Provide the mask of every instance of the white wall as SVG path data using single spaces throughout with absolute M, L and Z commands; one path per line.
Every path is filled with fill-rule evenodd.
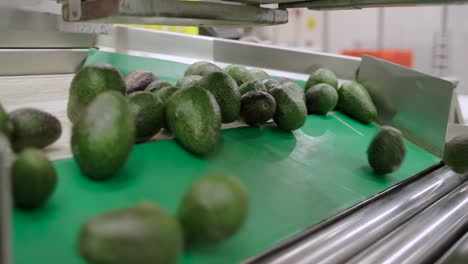
M 414 69 L 428 73 L 432 73 L 432 51 L 434 34 L 441 31 L 441 17 L 442 7 L 407 7 L 405 8 L 384 8 L 384 48 L 393 48 L 412 49 L 414 57 Z
M 336 53 L 340 53 L 343 49 L 364 48 L 376 48 L 377 42 L 377 9 L 363 9 L 361 10 L 337 11 L 329 11 L 329 52 Z
M 442 6 L 432 6 L 430 7 L 393 7 L 384 9 L 384 21 L 383 48 L 400 49 L 412 49 L 414 56 L 414 68 L 420 71 L 434 74 L 433 65 L 433 48 L 435 35 L 441 32 Z M 362 9 L 363 10 L 328 11 L 329 17 L 329 25 L 328 52 L 339 53 L 344 49 L 366 48 L 371 49 L 377 48 L 378 42 L 378 17 L 379 9 Z M 273 39 L 272 44 L 294 46 L 302 48 L 307 47 L 314 49 L 322 49 L 323 37 L 323 12 L 302 10 L 301 19 L 296 19 L 290 10 L 290 23 L 281 26 L 268 28 L 270 34 L 265 34 L 264 38 Z M 468 93 L 468 5 L 449 6 L 448 20 L 449 40 L 449 63 L 448 76 L 457 78 L 460 82 L 458 93 Z M 305 24 L 311 15 L 317 20 L 317 28 L 313 30 L 308 29 Z M 311 45 L 306 45 L 307 41 Z
M 451 74 L 460 81 L 458 92 L 461 93 L 468 94 L 468 5 L 461 6 L 451 6 L 449 9 L 449 18 L 448 20 L 450 36 L 450 55 L 449 59 L 451 68 L 450 69 Z

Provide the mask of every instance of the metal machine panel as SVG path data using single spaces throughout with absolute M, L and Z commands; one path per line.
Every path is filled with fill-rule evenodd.
M 86 57 L 88 49 L 0 49 L 0 76 L 19 75 L 30 75 L 53 74 L 75 73 L 79 68 Z
M 367 88 L 378 110 L 380 123 L 394 126 L 402 130 L 406 137 L 417 144 L 437 155 L 442 156 L 445 146 L 447 129 L 453 93 L 455 86 L 452 82 L 421 73 L 404 67 L 381 60 L 373 57 L 365 56 L 362 61 L 357 76 L 357 80 Z

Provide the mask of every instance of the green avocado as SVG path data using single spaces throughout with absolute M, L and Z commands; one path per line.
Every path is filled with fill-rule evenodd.
M 334 73 L 331 71 L 327 69 L 320 68 L 311 74 L 307 82 L 305 87 L 306 91 L 311 87 L 317 84 L 324 83 L 328 84 L 336 89 L 338 88 L 338 80 Z
M 185 194 L 178 210 L 178 218 L 184 231 L 185 237 L 189 242 L 216 242 L 224 240 L 234 235 L 241 227 L 248 216 L 249 198 L 246 187 L 235 177 L 216 174 L 203 177 L 195 182 L 193 184 Z
M 286 79 L 281 82 L 281 87 L 292 90 L 296 93 L 298 94 L 302 94 L 303 96 L 304 101 L 306 100 L 304 90 L 299 84 L 292 80 Z
M 173 86 L 171 83 L 163 80 L 156 80 L 148 85 L 145 90 L 146 91 L 154 93 L 165 87 L 169 87 Z
M 321 83 L 310 87 L 306 93 L 306 102 L 309 115 L 310 114 L 319 114 L 324 115 L 335 108 L 337 104 L 338 100 L 338 94 L 335 88 L 330 85 L 325 83 Z
M 272 88 L 269 92 L 274 98 L 276 102 L 277 106 L 275 114 L 273 118 L 278 127 L 281 129 L 289 131 L 295 130 L 301 128 L 305 123 L 307 119 L 307 108 L 304 100 L 304 96 L 303 92 L 299 92 L 295 89 L 291 89 L 283 86 L 275 88 Z
M 11 170 L 11 176 L 13 199 L 16 206 L 25 209 L 34 209 L 39 207 L 46 203 L 54 191 L 58 181 L 55 169 L 52 164 L 44 153 L 38 149 L 28 148 L 20 152 L 13 163 Z
M 377 111 L 375 106 L 370 96 L 365 87 L 360 84 L 356 82 L 348 82 L 341 85 L 338 91 L 339 98 L 338 101 L 338 106 L 343 112 L 362 123 L 369 124 L 377 118 Z
M 460 174 L 464 174 L 468 173 L 468 135 L 461 135 L 454 138 L 447 143 L 445 147 L 444 158 L 444 162 L 454 171 Z
M 163 104 L 164 110 L 163 119 L 162 124 L 163 122 L 163 127 L 165 130 L 169 130 L 169 129 L 166 118 L 166 109 L 167 103 L 170 97 L 178 90 L 179 90 L 179 87 L 173 86 L 169 86 L 171 87 L 165 87 L 155 92 L 155 95 L 160 98 Z
M 254 68 L 255 69 L 250 69 L 249 71 L 251 75 L 252 75 L 254 79 L 263 79 L 270 78 L 270 75 L 264 71 L 263 70 Z
M 184 88 L 193 87 L 197 85 L 203 77 L 204 76 L 198 75 L 188 75 L 178 80 L 176 84 L 177 87 Z
M 9 118 L 9 117 L 7 113 L 1 104 L 0 105 L 0 133 L 2 133 L 8 138 L 10 137 L 13 130 L 13 125 Z
M 166 120 L 170 129 L 175 135 L 177 141 L 186 149 L 196 155 L 207 155 L 213 152 L 216 148 L 221 125 L 221 117 L 220 108 L 215 98 L 211 93 L 204 89 L 183 88 L 185 89 L 180 89 L 171 96 L 166 105 Z
M 72 80 L 69 93 L 69 97 L 67 113 L 69 118 L 72 123 L 75 123 L 81 115 L 81 111 L 99 94 L 105 91 L 110 91 L 108 90 L 116 91 L 122 94 L 126 94 L 126 84 L 121 74 L 118 69 L 111 65 L 105 64 L 94 64 L 86 66 L 77 73 Z
M 383 126 L 376 136 L 374 138 L 369 146 L 367 151 L 368 161 L 370 165 L 377 174 L 384 174 L 391 173 L 399 169 L 405 158 L 406 152 L 406 147 L 404 141 L 403 136 L 401 132 L 395 128 L 387 126 Z
M 141 202 L 132 207 L 116 210 L 98 215 L 88 220 L 82 225 L 77 242 L 77 247 L 80 255 L 89 263 L 109 264 L 122 263 L 155 264 L 153 263 L 177 264 L 182 252 L 184 243 L 182 230 L 179 224 L 171 214 L 163 208 L 150 202 Z
M 59 139 L 62 133 L 62 127 L 60 121 L 54 116 L 46 112 L 37 109 L 29 108 L 24 108 L 13 111 L 8 115 L 13 125 L 13 132 L 11 139 L 12 146 L 15 151 L 19 151 L 28 147 L 43 148 L 53 143 L 58 139 Z
M 239 65 L 231 65 L 227 67 L 226 67 L 224 71 L 234 79 L 240 87 L 243 83 L 253 80 L 254 80 L 254 77 L 246 67 Z
M 128 98 L 130 110 L 132 112 L 136 127 L 136 142 L 143 142 L 148 140 L 156 134 L 162 128 L 164 120 L 164 104 L 162 100 L 157 96 L 154 93 L 143 91 L 130 94 Z
M 264 81 L 260 79 L 256 79 L 258 80 L 254 80 L 243 83 L 239 88 L 239 91 L 241 95 L 243 95 L 249 92 L 254 91 L 260 91 L 267 92 L 268 90 L 264 83 Z
M 169 87 L 165 87 L 153 93 L 157 96 L 157 97 L 161 99 L 162 103 L 165 105 L 169 99 L 176 91 L 180 89 L 179 87 L 173 86 L 167 86 Z
M 135 139 L 135 122 L 131 111 L 126 99 L 121 93 L 114 91 L 108 91 L 97 96 L 93 102 L 87 107 L 82 116 L 74 125 L 72 129 L 71 145 L 74 158 L 83 173 L 89 177 L 96 180 L 105 180 L 115 175 L 124 165 L 131 152 Z
M 213 72 L 203 77 L 199 82 L 197 86 L 210 92 L 215 98 L 220 108 L 222 121 L 224 123 L 229 123 L 234 121 L 238 119 L 240 114 L 240 96 L 239 89 L 234 79 L 230 77 L 230 76 L 223 72 Z
M 127 94 L 133 93 L 138 91 L 142 91 L 146 89 L 148 85 L 159 79 L 152 72 L 140 70 L 135 70 L 137 71 L 130 72 L 124 79 L 127 89 Z
M 274 88 L 280 87 L 283 84 L 277 80 L 269 78 L 265 79 L 263 79 L 262 82 L 265 86 L 267 89 L 267 91 L 269 91 Z
M 200 61 L 188 66 L 188 67 L 185 72 L 184 76 L 197 75 L 204 76 L 213 72 L 216 72 L 221 71 L 223 70 L 216 65 L 210 62 L 204 61 Z
M 252 91 L 243 95 L 241 99 L 241 115 L 243 119 L 248 125 L 253 126 L 259 126 L 264 124 L 274 116 L 277 107 L 275 99 L 269 94 L 265 92 L 261 91 Z

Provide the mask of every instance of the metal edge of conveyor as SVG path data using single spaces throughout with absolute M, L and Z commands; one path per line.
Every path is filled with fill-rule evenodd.
M 10 184 L 10 175 L 9 171 L 11 158 L 10 157 L 11 153 L 8 139 L 4 135 L 0 133 L 0 264 L 8 264 L 12 263 L 11 238 L 11 213 L 12 209 L 11 205 L 12 201 L 9 188 Z
M 367 200 L 324 221 L 261 253 L 246 260 L 243 264 L 258 263 L 272 263 L 276 264 L 301 263 L 339 263 L 353 256 L 396 228 L 403 223 L 454 189 L 468 179 L 468 175 L 464 176 L 455 173 L 440 163 L 372 197 Z
M 468 231 L 467 231 L 464 236 L 455 243 L 436 263 L 437 264 L 466 264 L 468 261 Z
M 466 182 L 450 193 L 397 229 L 353 258 L 347 263 L 378 263 L 383 260 L 389 264 L 402 264 L 425 263 L 435 262 L 450 246 L 466 233 L 468 226 L 468 182 Z
M 75 73 L 88 54 L 88 48 L 94 45 L 95 36 L 91 34 L 68 33 L 59 31 L 63 25 L 60 17 L 56 15 L 0 8 L 0 32 L 2 37 L 0 39 L 0 61 L 8 63 L 0 63 L 0 76 L 42 75 Z
M 362 59 L 340 55 L 278 47 L 276 46 L 252 43 L 201 36 L 193 36 L 170 32 L 157 31 L 140 28 L 136 28 L 125 26 L 116 26 L 112 34 L 108 35 L 98 35 L 96 45 L 97 47 L 112 48 L 117 52 L 127 54 L 126 51 L 135 51 L 189 58 L 194 60 L 207 60 L 222 63 L 235 63 L 253 67 L 259 67 L 270 70 L 308 74 L 313 70 L 325 66 L 333 70 L 340 79 L 354 79 Z
M 0 49 L 0 61 L 4 61 L 9 63 L 0 63 L 0 76 L 42 75 L 59 74 L 66 74 L 75 73 L 83 63 L 88 53 L 88 49 Z
M 254 67 L 267 68 L 283 71 L 300 73 L 308 75 L 315 70 L 322 68 L 326 68 L 331 70 L 341 79 L 354 80 L 361 62 L 360 58 L 313 51 L 308 51 L 286 48 L 263 44 L 242 42 L 238 41 L 223 39 L 214 39 L 213 56 L 216 61 L 232 64 L 242 64 Z

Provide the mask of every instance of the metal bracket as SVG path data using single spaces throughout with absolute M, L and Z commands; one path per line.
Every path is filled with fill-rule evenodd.
M 223 25 L 227 26 L 268 25 L 287 23 L 288 19 L 288 14 L 286 10 L 278 9 L 262 8 L 256 5 L 215 1 L 192 1 L 170 0 L 109 0 L 91 1 L 67 0 L 63 5 L 63 19 L 70 22 L 87 21 L 92 21 L 98 23 L 146 24 L 167 25 L 195 25 L 204 26 Z M 74 5 L 80 3 L 80 8 Z

